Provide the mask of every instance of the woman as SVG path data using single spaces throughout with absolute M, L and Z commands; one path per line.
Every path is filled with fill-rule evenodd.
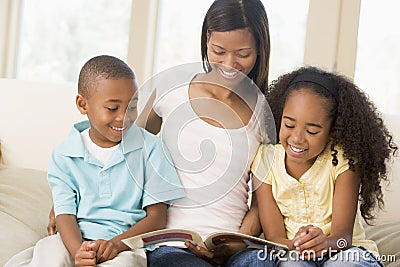
M 270 47 L 268 21 L 264 7 L 259 0 L 216 0 L 209 9 L 205 17 L 202 28 L 201 45 L 204 73 L 199 73 L 195 64 L 179 66 L 161 73 L 146 84 L 156 88 L 140 117 L 136 122 L 151 132 L 160 136 L 170 152 L 174 163 L 186 192 L 186 198 L 174 203 L 168 210 L 167 228 L 182 228 L 197 231 L 204 237 L 211 232 L 220 231 L 233 231 L 255 236 L 259 235 L 261 230 L 259 222 L 256 201 L 254 196 L 249 210 L 247 205 L 248 195 L 249 167 L 259 144 L 267 141 L 267 135 L 261 130 L 266 128 L 266 118 L 261 111 L 265 109 L 264 93 L 268 83 L 269 57 Z M 161 246 L 148 254 L 148 266 L 207 266 L 224 264 L 228 266 L 270 265 L 268 261 L 258 261 L 256 252 L 241 245 L 231 243 L 212 252 L 186 241 L 184 249 L 176 244 Z

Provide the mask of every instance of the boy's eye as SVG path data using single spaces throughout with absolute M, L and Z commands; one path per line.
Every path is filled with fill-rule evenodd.
M 292 129 L 293 128 L 295 127 L 291 125 L 289 125 L 285 123 L 285 127 L 288 128 Z
M 105 107 L 110 111 L 117 111 L 118 109 L 118 107 L 113 108 L 115 107 L 112 108 L 110 107 Z

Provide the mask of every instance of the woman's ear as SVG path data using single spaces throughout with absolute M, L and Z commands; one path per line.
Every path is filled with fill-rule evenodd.
M 80 94 L 79 93 L 76 97 L 76 105 L 81 114 L 86 115 L 87 113 L 87 98 L 83 96 Z

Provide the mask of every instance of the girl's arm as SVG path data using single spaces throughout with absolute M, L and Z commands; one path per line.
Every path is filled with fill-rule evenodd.
M 258 237 L 259 236 L 261 232 L 261 228 L 259 216 L 258 203 L 257 198 L 255 192 L 252 193 L 252 198 L 250 208 L 248 212 L 246 214 L 242 222 L 239 232 L 245 234 Z
M 360 182 L 360 178 L 356 166 L 356 172 L 348 170 L 339 175 L 336 181 L 333 198 L 332 219 L 331 233 L 327 238 L 323 235 L 322 230 L 316 227 L 306 226 L 303 234 L 295 239 L 295 244 L 299 246 L 296 248 L 300 251 L 307 250 L 312 250 L 317 252 L 317 256 L 328 251 L 328 249 L 338 250 L 336 251 L 344 250 L 351 247 L 354 223 L 358 202 L 358 195 Z
M 275 200 L 272 193 L 272 186 L 266 183 L 262 183 L 256 190 L 256 194 L 258 202 L 259 211 L 259 215 L 264 235 L 267 240 L 282 244 L 287 245 L 289 249 L 294 249 L 293 241 L 286 238 L 286 232 L 284 224 L 283 217 Z
M 339 175 L 336 181 L 333 199 L 332 222 L 332 227 L 331 234 L 328 238 L 328 246 L 333 249 L 343 250 L 351 247 L 354 223 L 358 205 L 358 201 L 360 182 L 360 178 L 357 164 L 356 166 L 356 171 L 348 170 Z M 338 245 L 339 241 L 346 240 L 347 246 Z
M 154 134 L 158 134 L 159 130 L 160 131 L 162 120 L 156 113 L 153 108 L 153 104 L 156 97 L 156 92 L 154 89 L 154 91 L 149 98 L 145 106 L 142 111 L 138 116 L 135 123 L 140 127 L 141 127 Z

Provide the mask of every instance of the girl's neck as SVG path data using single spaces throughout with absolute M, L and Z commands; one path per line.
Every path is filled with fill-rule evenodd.
M 286 157 L 285 158 L 285 168 L 287 173 L 291 176 L 297 180 L 298 180 L 312 167 L 315 162 L 316 158 L 312 161 L 304 162 L 298 162 L 288 161 Z

